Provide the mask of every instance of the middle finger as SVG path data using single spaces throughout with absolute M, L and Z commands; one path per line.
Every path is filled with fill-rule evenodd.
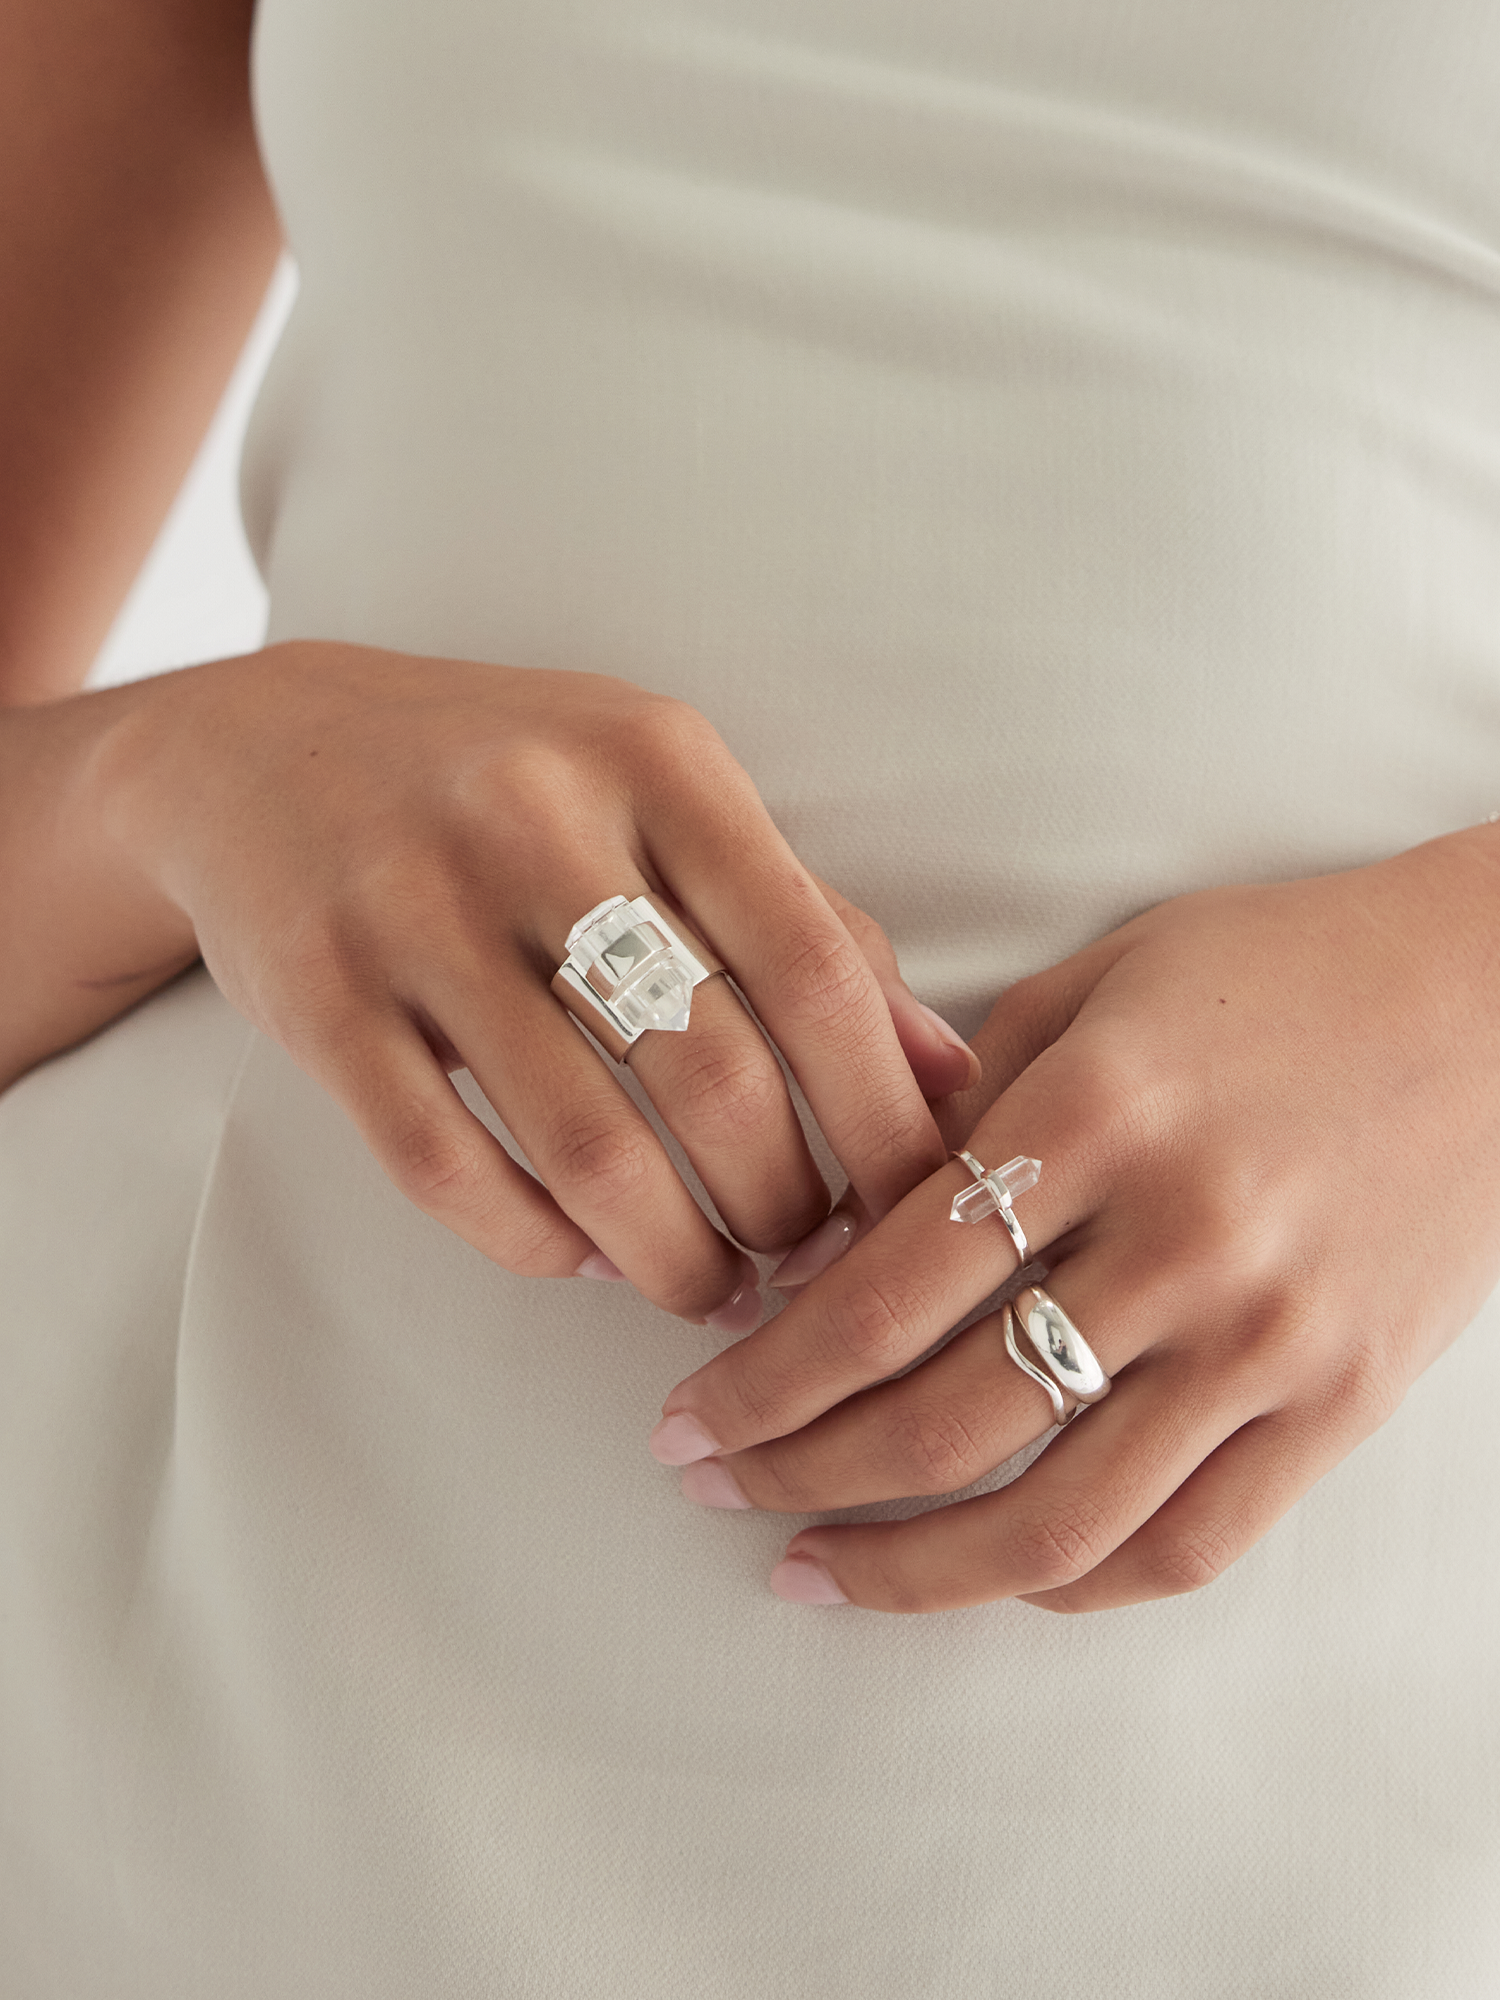
M 1017 1252 L 998 1217 L 970 1225 L 949 1221 L 953 1197 L 972 1176 L 961 1162 L 951 1162 L 910 1193 L 878 1226 L 759 1333 L 738 1342 L 680 1383 L 668 1397 L 650 1448 L 662 1462 L 681 1464 L 715 1453 L 736 1452 L 800 1429 L 837 1404 L 908 1366 L 1017 1270 Z M 1104 1193 L 1104 1168 L 1082 1164 L 1094 1156 L 1060 1131 L 1045 1135 L 1037 1153 L 1062 1163 L 1016 1204 L 1033 1250 L 1043 1249 L 1093 1213 Z M 1008 1156 L 976 1135 L 975 1144 L 985 1165 L 997 1165 Z
M 814 1163 L 774 1052 L 724 977 L 712 977 L 695 990 L 686 1032 L 644 1034 L 628 1051 L 627 1064 L 682 1147 L 732 1235 L 752 1249 L 769 1252 L 798 1240 L 828 1213 L 830 1194 Z

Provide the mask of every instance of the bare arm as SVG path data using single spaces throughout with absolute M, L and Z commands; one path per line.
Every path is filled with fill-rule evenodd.
M 38 702 L 76 690 L 156 532 L 216 404 L 274 264 L 279 233 L 256 147 L 248 97 L 252 0 L 0 0 L 0 444 L 0 703 Z
M 275 261 L 279 232 L 256 148 L 249 103 L 249 0 L 0 0 L 0 491 L 0 1085 L 123 1011 L 197 955 L 190 924 L 125 866 L 101 822 L 93 776 L 100 747 L 123 714 L 158 698 L 146 687 L 71 699 L 156 532 L 221 392 Z

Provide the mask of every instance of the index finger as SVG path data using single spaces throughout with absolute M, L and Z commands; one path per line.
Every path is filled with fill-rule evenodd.
M 840 1402 L 911 1364 L 1018 1270 L 1018 1254 L 997 1216 L 969 1226 L 949 1221 L 953 1198 L 972 1177 L 962 1162 L 951 1162 L 902 1200 L 883 1222 L 764 1328 L 734 1344 L 671 1390 L 650 1445 L 663 1463 L 684 1465 L 717 1452 L 735 1452 L 797 1430 Z M 1083 1155 L 1057 1133 L 1056 1170 L 1016 1204 L 1033 1251 L 1058 1239 L 1094 1209 L 1097 1193 L 1077 1163 Z M 1001 1164 L 1006 1121 L 998 1105 L 971 1141 L 987 1166 Z

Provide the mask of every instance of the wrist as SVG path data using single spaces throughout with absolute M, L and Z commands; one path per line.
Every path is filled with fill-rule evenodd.
M 6 713 L 0 733 L 0 1087 L 41 1059 L 81 1039 L 190 964 L 198 953 L 193 927 L 109 831 L 112 746 L 123 718 L 140 703 L 135 687 L 79 696 Z

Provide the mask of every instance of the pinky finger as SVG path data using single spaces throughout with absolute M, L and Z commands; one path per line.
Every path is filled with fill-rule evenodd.
M 462 1100 L 446 1073 L 446 1064 L 413 1025 L 405 1023 L 340 1054 L 317 1076 L 344 1107 L 391 1181 L 411 1202 L 503 1268 L 525 1277 L 618 1276 L 588 1236 L 563 1213 L 546 1189 L 514 1161 Z
M 1052 1611 L 1071 1613 L 1118 1608 L 1194 1591 L 1214 1581 L 1260 1540 L 1325 1473 L 1342 1460 L 1356 1440 L 1293 1409 L 1282 1409 L 1249 1422 L 1219 1446 L 1141 1527 L 1086 1576 L 1064 1586 L 1023 1596 L 1022 1601 Z

